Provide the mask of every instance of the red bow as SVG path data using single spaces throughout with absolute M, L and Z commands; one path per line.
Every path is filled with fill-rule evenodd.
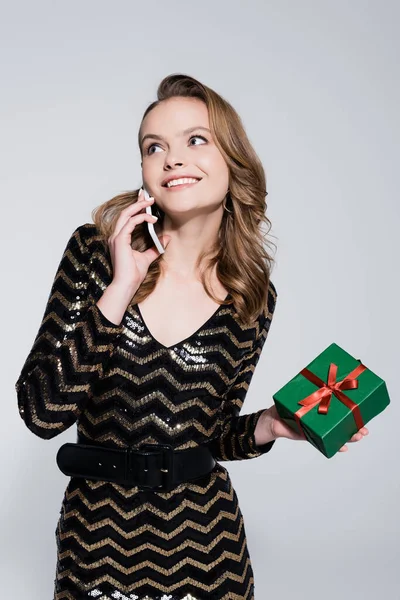
M 300 373 L 310 381 L 320 388 L 304 399 L 297 403 L 303 405 L 294 415 L 297 422 L 304 436 L 304 431 L 301 422 L 301 417 L 318 404 L 318 413 L 327 414 L 328 412 L 331 400 L 333 394 L 352 411 L 358 429 L 362 428 L 364 425 L 359 406 L 346 396 L 341 390 L 354 389 L 358 387 L 358 382 L 357 378 L 367 367 L 362 364 L 359 365 L 352 371 L 341 381 L 336 381 L 337 372 L 338 366 L 334 363 L 330 363 L 328 374 L 328 381 L 325 382 L 305 367 Z

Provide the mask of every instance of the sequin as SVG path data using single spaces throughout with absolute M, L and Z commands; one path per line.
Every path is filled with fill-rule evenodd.
M 141 596 L 134 594 L 130 594 L 126 595 L 118 590 L 115 590 L 107 595 L 104 595 L 100 589 L 96 589 L 89 592 L 88 596 L 92 598 L 98 598 L 100 595 L 102 600 L 169 600 L 200 600 L 199 596 L 194 596 L 191 594 L 186 594 L 183 596 L 179 596 L 170 594 L 152 595 L 151 597 L 147 595 L 145 596 Z
M 117 325 L 108 320 L 96 303 L 112 280 L 112 266 L 93 223 L 77 227 L 69 240 L 57 270 L 40 328 L 16 384 L 19 413 L 26 426 L 38 437 L 51 439 L 76 423 L 79 435 L 94 443 L 116 448 L 138 447 L 143 443 L 167 443 L 181 451 L 207 442 L 217 461 L 250 459 L 268 453 L 274 442 L 256 447 L 254 429 L 264 409 L 248 414 L 239 414 L 268 333 L 276 301 L 276 291 L 271 281 L 267 305 L 253 327 L 240 327 L 231 306 L 223 306 L 191 336 L 167 349 L 149 334 L 136 305 L 128 306 L 121 323 Z M 115 483 L 71 477 L 67 485 L 56 530 L 57 558 L 54 600 L 86 597 L 101 600 L 227 600 L 231 597 L 253 600 L 253 574 L 240 507 L 227 470 L 218 463 L 210 473 L 196 480 L 181 483 L 170 491 L 143 491 Z

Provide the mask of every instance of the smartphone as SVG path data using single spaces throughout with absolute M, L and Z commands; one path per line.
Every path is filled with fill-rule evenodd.
M 148 230 L 160 254 L 163 254 L 165 251 L 155 231 L 153 223 L 147 222 Z M 143 186 L 144 196 L 146 200 L 151 196 Z M 148 214 L 152 215 L 151 205 L 145 207 L 145 209 Z

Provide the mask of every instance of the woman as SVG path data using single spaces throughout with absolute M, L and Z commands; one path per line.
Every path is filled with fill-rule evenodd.
M 78 598 L 156 600 L 254 599 L 254 581 L 242 514 L 227 470 L 218 461 L 251 459 L 270 451 L 277 438 L 303 439 L 280 420 L 274 406 L 244 415 L 239 414 L 270 327 L 278 293 L 269 277 L 272 261 L 263 244 L 262 223 L 270 223 L 265 214 L 265 172 L 233 107 L 208 87 L 186 75 L 170 75 L 159 84 L 158 100 L 147 108 L 139 130 L 143 182 L 152 197 L 149 203 L 159 220 L 145 212 L 146 201 L 139 191 L 120 194 L 94 211 L 94 224 L 80 225 L 69 239 L 54 281 L 39 331 L 16 385 L 20 415 L 33 433 L 48 440 L 77 422 L 78 444 L 66 444 L 58 456 L 60 466 L 71 478 L 66 489 L 56 533 L 58 551 L 54 598 L 58 600 Z M 148 232 L 148 223 L 153 223 L 166 251 L 159 255 Z M 354 439 L 367 432 L 365 427 Z

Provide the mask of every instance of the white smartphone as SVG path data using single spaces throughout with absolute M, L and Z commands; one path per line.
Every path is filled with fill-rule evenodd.
M 147 222 L 148 230 L 160 254 L 163 254 L 165 251 L 155 231 L 153 223 Z M 144 196 L 146 200 L 151 196 L 143 186 Z M 152 215 L 151 205 L 147 205 L 145 209 L 148 214 Z

